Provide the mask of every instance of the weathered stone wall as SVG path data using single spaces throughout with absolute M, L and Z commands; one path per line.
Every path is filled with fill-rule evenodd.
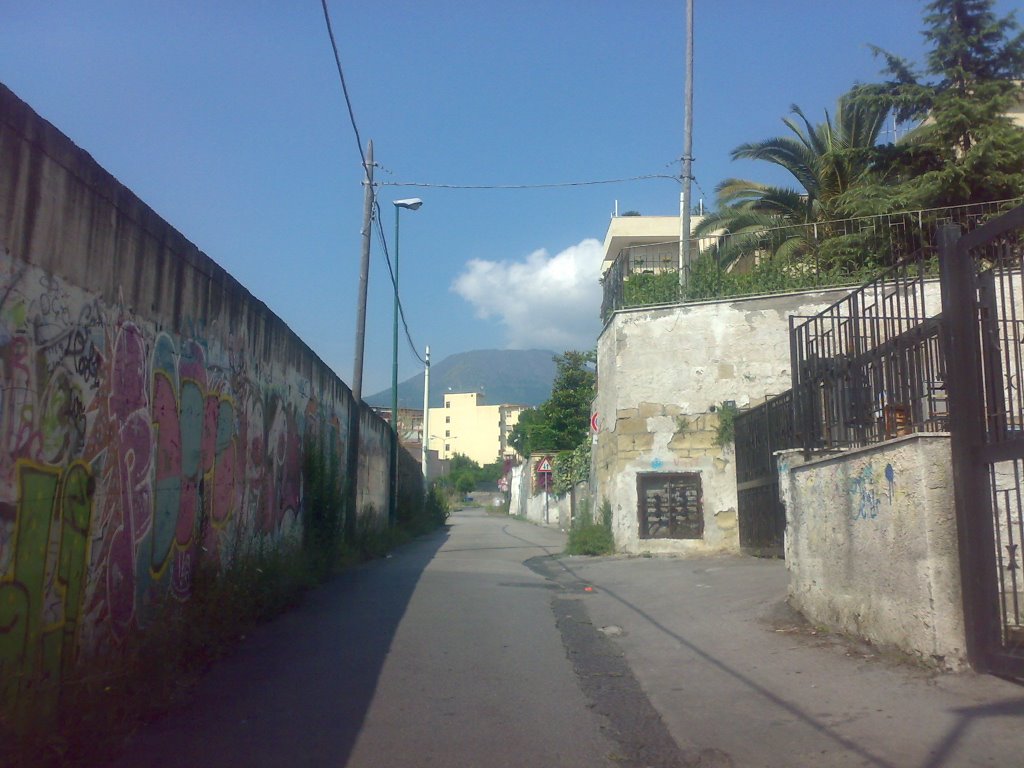
M 595 402 L 599 429 L 593 451 L 596 509 L 606 497 L 613 508 L 613 531 L 619 552 L 674 552 L 696 550 L 738 550 L 737 498 L 733 447 L 715 445 L 721 404 L 731 399 L 741 409 L 790 388 L 789 317 L 813 315 L 846 294 L 842 291 L 817 291 L 776 296 L 735 299 L 665 308 L 626 310 L 615 312 L 598 339 L 598 390 Z M 699 539 L 639 538 L 637 477 L 649 473 L 699 473 L 702 494 L 703 536 Z
M 803 464 L 800 452 L 782 452 L 779 463 L 780 487 L 787 515 L 786 560 L 790 574 L 789 601 L 811 621 L 918 655 L 930 663 L 957 669 L 965 663 L 965 642 L 949 439 L 946 434 L 919 434 Z
M 316 440 L 345 466 L 349 421 L 355 413 L 361 421 L 359 507 L 387 511 L 390 430 L 368 409 L 357 409 L 348 388 L 277 316 L 45 120 L 0 85 L 0 591 L 0 679 L 60 679 L 74 667 L 100 654 L 113 655 L 145 618 L 148 606 L 168 597 L 187 601 L 197 561 L 225 558 L 258 540 L 274 542 L 298 532 L 302 495 L 303 441 Z

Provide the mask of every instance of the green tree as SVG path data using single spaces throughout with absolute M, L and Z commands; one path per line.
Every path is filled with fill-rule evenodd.
M 854 91 L 859 102 L 890 110 L 899 122 L 917 122 L 916 127 L 894 145 L 888 145 L 873 153 L 874 165 L 896 175 L 896 184 L 876 183 L 848 195 L 848 207 L 866 213 L 897 209 L 938 207 L 1011 198 L 1024 194 L 1024 130 L 1012 123 L 1007 113 L 1024 98 L 1024 32 L 1020 32 L 1013 13 L 999 19 L 994 13 L 992 0 L 935 0 L 926 6 L 924 38 L 932 45 L 921 73 L 908 61 L 877 47 L 873 50 L 886 61 L 887 82 L 860 86 Z
M 572 450 L 586 438 L 589 430 L 590 410 L 596 387 L 595 352 L 568 351 L 561 355 L 555 356 L 556 372 L 551 395 L 538 409 L 523 412 L 510 436 L 510 442 L 522 456 L 529 455 L 538 450 L 553 451 Z
M 473 490 L 481 480 L 481 466 L 476 462 L 463 454 L 455 454 L 448 462 L 447 472 L 440 482 L 450 493 L 457 492 L 463 494 Z
M 554 445 L 556 438 L 543 413 L 538 409 L 531 409 L 522 412 L 509 437 L 509 442 L 521 456 L 528 456 L 537 450 L 544 450 Z
M 834 118 L 826 110 L 824 122 L 814 125 L 797 105 L 792 106 L 793 117 L 782 119 L 791 134 L 739 146 L 731 152 L 733 159 L 763 160 L 785 169 L 797 184 L 796 188 L 779 187 L 743 179 L 728 178 L 717 187 L 718 210 L 704 219 L 694 230 L 699 237 L 725 231 L 712 256 L 725 265 L 749 253 L 766 254 L 795 262 L 815 251 L 817 240 L 808 228 L 785 226 L 828 222 L 841 217 L 844 195 L 851 189 L 866 183 L 872 172 L 871 156 L 864 151 L 875 145 L 883 128 L 888 108 L 846 95 L 839 99 Z

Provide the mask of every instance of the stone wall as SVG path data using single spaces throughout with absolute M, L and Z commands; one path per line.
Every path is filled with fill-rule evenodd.
M 786 560 L 790 575 L 790 603 L 812 622 L 918 655 L 931 664 L 959 669 L 965 662 L 965 641 L 949 440 L 946 434 L 919 434 L 803 464 L 800 452 L 781 452 L 779 464 L 780 490 L 787 513 Z
M 0 680 L 59 680 L 89 659 L 112 655 L 146 619 L 148 608 L 165 599 L 188 600 L 197 562 L 224 560 L 257 541 L 273 544 L 300 531 L 303 447 L 308 441 L 337 456 L 344 473 L 350 418 L 360 418 L 359 508 L 387 513 L 390 431 L 368 408 L 357 408 L 349 389 L 278 317 L 56 129 L 0 85 L 0 591 Z
M 626 552 L 676 552 L 698 550 L 738 550 L 737 502 L 733 445 L 716 445 L 722 402 L 731 401 L 743 409 L 790 388 L 789 317 L 811 315 L 845 295 L 845 291 L 819 291 L 698 303 L 673 307 L 616 311 L 598 339 L 598 388 L 595 404 L 598 426 L 592 458 L 595 482 L 593 508 L 608 498 L 613 510 L 613 530 L 618 550 Z M 698 538 L 642 538 L 638 516 L 638 482 L 658 482 L 663 475 L 685 475 L 687 482 L 698 481 L 703 530 Z

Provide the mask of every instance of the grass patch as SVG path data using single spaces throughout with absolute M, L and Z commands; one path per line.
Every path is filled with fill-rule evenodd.
M 611 528 L 612 511 L 609 500 L 605 499 L 602 503 L 600 514 L 600 520 L 595 520 L 586 500 L 582 501 L 580 505 L 580 510 L 573 522 L 568 535 L 566 553 L 572 555 L 605 555 L 614 553 L 614 539 Z

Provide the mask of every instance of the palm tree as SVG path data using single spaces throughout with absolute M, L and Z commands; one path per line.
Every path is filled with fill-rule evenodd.
M 844 194 L 869 180 L 873 172 L 868 152 L 875 144 L 882 131 L 888 110 L 853 98 L 848 93 L 839 99 L 834 120 L 826 110 L 824 123 L 813 125 L 798 106 L 791 107 L 794 116 L 782 119 L 793 134 L 741 145 L 731 152 L 733 159 L 765 160 L 785 169 L 797 181 L 798 189 L 771 186 L 748 180 L 731 178 L 724 181 L 716 188 L 719 210 L 705 218 L 695 230 L 697 236 L 721 236 L 715 255 L 725 264 L 747 254 L 758 253 L 796 261 L 813 253 L 818 238 L 829 233 L 795 225 L 824 224 L 844 215 Z

